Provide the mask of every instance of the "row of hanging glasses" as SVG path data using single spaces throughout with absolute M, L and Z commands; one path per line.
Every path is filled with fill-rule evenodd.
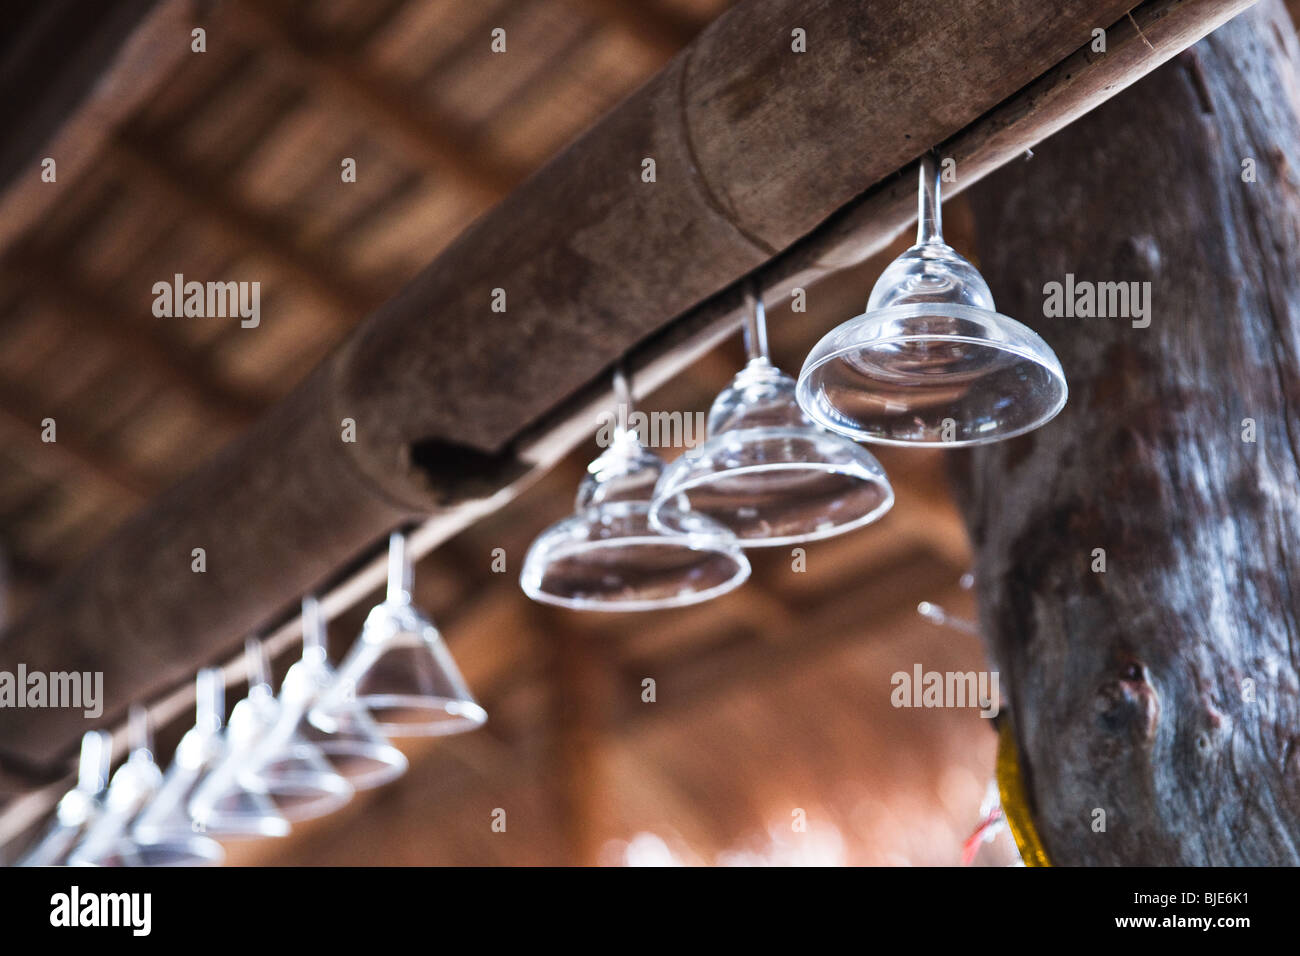
M 541 532 L 527 553 L 520 578 L 524 593 L 540 602 L 589 611 L 638 611 L 688 606 L 725 594 L 743 584 L 752 570 L 743 549 L 797 544 L 844 533 L 878 520 L 892 507 L 895 495 L 881 464 L 857 442 L 954 448 L 1005 440 L 1046 424 L 1066 405 L 1067 385 L 1058 358 L 1035 332 L 996 310 L 990 290 L 977 269 L 944 241 L 941 228 L 941 173 L 934 155 L 920 160 L 917 241 L 885 269 L 870 294 L 865 312 L 828 333 L 811 351 L 796 382 L 769 361 L 764 305 L 756 283 L 748 286 L 744 332 L 748 362 L 709 409 L 705 441 L 667 465 L 627 428 L 633 397 L 623 369 L 614 374 L 615 399 L 621 410 L 611 443 L 591 464 L 579 488 L 574 514 Z
M 439 736 L 477 729 L 488 715 L 474 699 L 436 626 L 412 603 L 412 568 L 403 534 L 389 537 L 387 597 L 368 614 L 360 635 L 336 671 L 328 661 L 327 624 L 319 601 L 310 595 L 302 601 L 302 655 L 286 672 L 277 695 L 272 689 L 265 649 L 259 640 L 247 640 L 243 654 L 249 690 L 225 719 L 224 680 L 219 668 L 201 670 L 196 677 L 196 721 L 177 746 L 166 773 L 156 764 L 148 711 L 134 706 L 129 722 L 130 755 L 109 778 L 112 741 L 108 733 L 94 730 L 83 736 L 77 783 L 59 802 L 51 824 L 17 864 L 22 865 L 159 866 L 220 864 L 226 855 L 220 842 L 287 836 L 292 824 L 326 815 L 344 806 L 356 793 L 394 780 L 407 770 L 407 759 L 388 738 Z
M 1067 401 L 1066 381 L 1057 357 L 1037 334 L 996 310 L 990 290 L 974 266 L 944 242 L 941 230 L 939 165 L 928 155 L 921 161 L 917 242 L 888 266 L 873 288 L 865 312 L 828 333 L 811 351 L 796 381 L 770 363 L 764 305 L 755 285 L 749 288 L 744 330 L 748 363 L 716 398 L 708 414 L 706 440 L 668 466 L 627 427 L 633 396 L 625 373 L 615 373 L 615 396 L 623 411 L 609 446 L 589 465 L 571 516 L 546 529 L 531 545 L 520 573 L 523 590 L 534 600 L 581 610 L 634 611 L 687 606 L 730 592 L 751 575 L 745 548 L 793 545 L 844 533 L 879 520 L 895 502 L 893 490 L 878 460 L 858 443 L 959 447 L 1003 440 L 1039 427 L 1055 417 Z M 402 534 L 390 538 L 387 594 L 336 671 L 327 660 L 323 611 L 311 596 L 302 602 L 303 652 L 274 694 L 263 647 L 251 640 L 244 651 L 249 690 L 224 723 L 224 682 L 218 670 L 197 675 L 195 725 L 182 739 L 166 774 L 156 765 L 146 710 L 132 711 L 130 756 L 109 780 L 110 738 L 98 730 L 84 735 L 77 785 L 61 801 L 50 827 L 21 864 L 153 865 L 218 863 L 224 856 L 220 840 L 285 836 L 293 823 L 333 812 L 360 790 L 380 785 L 404 773 L 407 760 L 387 738 L 449 734 L 475 729 L 486 720 L 434 625 L 411 601 L 411 568 Z

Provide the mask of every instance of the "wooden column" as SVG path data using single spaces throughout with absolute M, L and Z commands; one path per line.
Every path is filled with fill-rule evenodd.
M 619 706 L 618 674 L 611 643 L 619 638 L 612 628 L 575 621 L 576 615 L 548 609 L 542 617 L 552 625 L 546 629 L 555 654 L 552 670 L 555 716 L 554 751 L 554 788 L 571 865 L 598 866 L 603 843 L 614 835 L 608 822 L 616 796 L 608 791 L 609 773 L 607 754 L 614 729 L 612 722 Z
M 1265 0 L 1159 70 L 971 191 L 979 228 L 980 261 L 1001 310 L 1038 328 L 1061 357 L 1072 390 L 1068 407 L 1056 421 L 1028 437 L 963 455 L 965 510 L 975 544 L 982 617 L 1008 693 L 1035 818 L 1050 857 L 1059 864 L 1300 864 L 1300 419 L 1300 46 L 1281 2 Z M 1149 327 L 1137 317 L 1044 317 L 1046 283 L 1068 280 L 1149 283 Z

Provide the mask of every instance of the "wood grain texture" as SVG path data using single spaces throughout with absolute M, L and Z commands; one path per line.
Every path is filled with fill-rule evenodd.
M 1300 386 L 1300 172 L 1300 49 L 1282 3 L 1267 0 L 1037 149 L 1034 161 L 999 172 L 971 193 L 979 225 L 981 265 L 1002 310 L 1036 326 L 1060 356 L 1072 390 L 1068 407 L 1056 421 L 1028 437 L 971 453 L 964 459 L 966 511 L 975 546 L 983 625 L 1004 676 L 1039 829 L 1053 862 L 1064 864 L 1229 865 L 1300 863 L 1300 773 L 1295 748 L 1300 721 L 1300 572 L 1295 555 L 1300 544 L 1300 447 L 1295 418 Z M 1086 281 L 1150 282 L 1153 307 L 1147 329 L 1122 318 L 1043 318 L 1044 284 L 1069 274 Z M 1242 182 L 1245 159 L 1256 163 L 1258 182 Z M 1257 442 L 1243 442 L 1244 420 L 1256 422 Z M 1097 548 L 1105 549 L 1106 573 L 1091 570 Z M 1105 811 L 1105 832 L 1093 831 L 1096 810 Z
M 477 223 L 358 331 L 340 364 L 340 391 L 360 424 L 359 465 L 403 501 L 427 499 L 426 476 L 393 460 L 415 442 L 437 440 L 498 454 L 516 435 L 647 337 L 794 242 L 849 201 L 978 117 L 1088 41 L 1091 29 L 1122 18 L 1126 2 L 955 4 L 750 0 L 723 15 L 661 73 Z M 789 48 L 794 25 L 825 44 L 800 55 Z M 936 65 L 919 84 L 914 66 L 922 54 Z M 508 312 L 492 312 L 493 289 L 506 290 Z M 656 182 L 640 180 L 645 158 L 655 160 Z M 412 404 L 408 397 L 424 393 L 438 399 Z M 985 32 L 972 39 L 975 19 Z
M 119 717 L 131 701 L 149 699 L 189 681 L 195 667 L 231 654 L 247 631 L 264 625 L 404 518 L 484 497 L 559 454 L 560 438 L 541 456 L 519 454 L 519 443 L 560 416 L 618 359 L 664 331 L 707 326 L 709 336 L 734 328 L 734 308 L 707 316 L 698 307 L 873 185 L 895 180 L 900 151 L 892 135 L 878 153 L 864 146 L 863 130 L 910 123 L 941 139 L 982 120 L 1017 86 L 983 81 L 1032 50 L 1033 63 L 1057 63 L 1087 44 L 1094 27 L 1122 19 L 1125 4 L 950 3 L 945 5 L 860 3 L 780 4 L 757 0 L 719 18 L 697 42 L 703 56 L 689 50 L 483 218 L 365 323 L 351 340 L 260 424 L 114 535 L 7 632 L 0 647 L 0 666 L 20 660 L 49 669 L 92 666 L 105 671 L 106 722 Z M 907 116 L 891 114 L 891 105 L 916 78 L 882 60 L 856 59 L 848 47 L 786 56 L 807 58 L 794 72 L 772 70 L 775 49 L 789 50 L 789 23 L 796 21 L 814 37 L 861 37 L 861 19 L 893 35 L 920 38 L 939 69 L 923 84 L 935 101 Z M 28 713 L 0 727 L 0 756 L 35 773 L 57 773 L 85 726 L 78 717 Z M 752 129 L 798 128 L 808 110 L 836 119 L 798 148 L 732 135 L 741 119 Z M 757 148 L 771 160 L 747 190 L 721 203 L 722 187 L 752 163 Z M 208 571 L 195 576 L 187 557 L 194 546 L 208 548 Z M 589 435 L 595 418 L 570 415 L 561 430 Z M 1204 25 L 1221 15 L 1189 2 L 1189 23 Z M 872 112 L 850 123 L 838 104 L 845 97 Z M 1116 60 L 1115 83 L 1127 82 L 1143 66 Z M 914 158 L 936 142 L 902 132 Z M 656 159 L 657 182 L 640 182 L 641 160 Z M 988 35 L 972 46 L 970 25 L 977 9 Z M 1016 145 L 1008 138 L 985 157 L 1005 162 Z M 356 444 L 340 441 L 342 419 L 356 420 Z M 507 291 L 508 312 L 490 311 L 495 288 Z M 734 71 L 725 97 L 712 77 L 723 68 Z M 663 370 L 680 370 L 691 354 L 678 348 Z M 779 84 L 808 83 L 805 98 Z M 752 104 L 742 112 L 736 98 L 747 87 Z M 733 56 L 763 47 L 764 56 Z

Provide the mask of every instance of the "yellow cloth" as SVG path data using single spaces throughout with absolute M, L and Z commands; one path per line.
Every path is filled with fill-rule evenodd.
M 1024 864 L 1029 867 L 1045 867 L 1051 865 L 1032 821 L 1019 769 L 1016 741 L 1010 720 L 1004 719 L 1000 723 L 998 748 L 996 762 L 996 775 L 1003 811 Z

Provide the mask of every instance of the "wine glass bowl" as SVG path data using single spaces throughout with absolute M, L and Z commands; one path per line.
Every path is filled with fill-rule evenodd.
M 707 515 L 733 532 L 745 546 L 778 546 L 829 537 L 872 522 L 891 508 L 894 494 L 876 460 L 838 437 L 809 428 L 756 428 L 724 433 L 695 452 L 684 455 L 664 479 L 661 502 L 671 502 L 676 511 Z M 675 523 L 662 504 L 653 519 L 668 527 Z
M 335 680 L 308 714 L 311 724 L 330 735 L 345 730 L 347 714 L 355 720 L 363 716 L 374 730 L 386 737 L 421 737 L 450 735 L 477 729 L 487 721 L 487 714 L 473 696 L 437 627 L 412 603 L 412 567 L 404 534 L 397 532 L 389 537 L 387 598 L 369 612 L 360 635 L 338 669 Z
M 298 739 L 315 748 L 334 771 L 355 790 L 370 789 L 402 776 L 408 765 L 406 758 L 378 730 L 366 709 L 355 700 L 336 698 L 327 711 L 333 727 L 328 731 L 323 730 L 310 719 L 313 711 L 331 693 L 339 678 L 328 662 L 327 625 L 321 605 L 315 596 L 309 595 L 302 600 L 302 655 L 289 669 L 281 685 L 279 718 L 262 745 L 268 759 L 274 759 L 276 750 Z
M 487 721 L 487 713 L 473 697 L 436 626 L 408 601 L 387 601 L 376 606 L 367 617 L 362 634 L 339 671 L 338 682 L 342 694 L 326 697 L 325 706 L 315 708 L 310 718 L 316 726 L 331 733 L 341 727 L 335 712 L 341 701 L 353 701 L 366 711 L 378 732 L 389 737 L 442 736 L 476 729 Z
M 637 611 L 702 603 L 736 588 L 749 575 L 749 563 L 725 528 L 699 515 L 675 512 L 667 519 L 673 528 L 667 535 L 650 524 L 650 501 L 611 501 L 567 518 L 545 530 L 530 547 L 521 575 L 521 585 L 528 596 L 540 602 L 578 610 Z
M 189 802 L 190 815 L 205 832 L 253 832 L 268 836 L 287 836 L 290 823 L 317 817 L 338 808 L 352 796 L 351 786 L 330 768 L 322 755 L 298 736 L 280 737 L 282 710 L 270 687 L 268 663 L 261 643 L 253 638 L 245 642 L 245 665 L 249 686 L 247 695 L 233 707 L 227 725 L 224 756 L 197 785 Z
M 748 578 L 751 568 L 733 533 L 705 516 L 672 509 L 668 527 L 651 523 L 651 498 L 664 471 L 664 460 L 642 446 L 634 431 L 620 425 L 608 446 L 590 465 L 576 495 L 574 514 L 546 528 L 530 545 L 519 577 L 522 590 L 535 601 L 576 610 L 611 612 L 646 611 L 697 604 L 733 590 Z M 620 369 L 614 377 L 620 411 L 631 410 L 631 394 L 626 377 Z
M 899 445 L 971 445 L 1010 438 L 1038 427 L 1057 415 L 1068 399 L 1065 378 L 1057 357 L 1040 337 L 1010 317 L 967 305 L 930 303 L 892 306 L 854 318 L 825 336 L 808 356 L 798 382 L 799 402 L 812 419 L 825 427 L 856 440 Z
M 651 525 L 666 531 L 677 532 L 681 513 L 708 517 L 733 533 L 744 547 L 784 546 L 841 534 L 879 519 L 893 506 L 894 494 L 881 465 L 865 448 L 817 426 L 798 405 L 795 380 L 771 364 L 767 351 L 765 310 L 756 285 L 749 286 L 746 337 L 750 360 L 713 402 L 707 421 L 707 440 L 698 448 L 690 449 L 665 469 L 657 484 L 650 513 Z
M 921 159 L 917 242 L 894 260 L 875 283 L 864 312 L 823 336 L 807 357 L 797 381 L 797 401 L 810 418 L 824 427 L 858 441 L 899 445 L 968 446 L 1009 439 L 1039 427 L 1054 418 L 1066 404 L 1068 391 L 1062 365 L 1045 341 L 1022 323 L 997 312 L 989 287 L 974 265 L 945 243 L 941 235 L 940 178 L 933 155 Z

